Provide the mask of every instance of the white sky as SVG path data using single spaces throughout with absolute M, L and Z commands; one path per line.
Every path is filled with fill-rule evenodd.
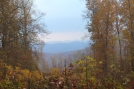
M 81 37 L 83 37 L 85 32 L 86 34 L 87 32 L 86 28 L 85 30 L 86 22 L 82 16 L 82 15 L 86 14 L 83 12 L 86 11 L 86 6 L 85 0 L 35 0 L 34 2 L 36 6 L 36 8 L 40 10 L 41 12 L 46 13 L 45 18 L 43 18 L 43 20 L 47 27 L 45 27 L 47 30 L 51 32 L 51 34 L 50 34 L 45 38 L 40 38 L 46 42 L 55 41 L 64 41 L 81 40 Z M 49 39 L 46 39 L 47 38 Z
M 43 41 L 48 42 L 59 41 L 57 42 L 62 41 L 69 41 L 78 40 L 76 41 L 81 40 L 82 40 L 82 38 L 84 35 L 84 33 L 76 32 L 78 33 L 72 32 L 60 32 L 56 33 L 53 33 L 48 35 L 45 39 L 42 37 L 41 36 L 41 40 L 45 40 Z M 78 36 L 79 34 L 79 38 Z

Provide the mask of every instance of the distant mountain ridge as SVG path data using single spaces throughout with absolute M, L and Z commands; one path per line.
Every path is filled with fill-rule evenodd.
M 74 41 L 70 42 L 56 42 L 58 43 L 55 42 L 51 43 L 53 42 L 49 43 L 45 43 L 45 45 L 43 49 L 43 52 L 48 53 L 54 53 L 52 54 L 56 53 L 54 54 L 65 52 L 77 50 L 83 49 L 89 45 L 89 42 L 81 41 Z

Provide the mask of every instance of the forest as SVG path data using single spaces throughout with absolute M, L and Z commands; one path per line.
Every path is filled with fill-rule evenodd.
M 68 64 L 66 59 L 62 60 L 61 59 L 57 65 L 53 57 L 52 63 L 53 67 L 48 69 L 48 65 L 44 58 L 44 54 L 42 50 L 42 44 L 45 44 L 38 37 L 38 35 L 45 34 L 49 34 L 48 30 L 44 29 L 45 24 L 41 20 L 44 14 L 35 9 L 33 0 L 0 0 L 0 89 L 134 89 L 134 0 L 86 0 L 86 6 L 87 10 L 83 18 L 87 20 L 87 25 L 85 26 L 88 31 L 91 35 L 85 36 L 90 40 L 92 40 L 92 44 L 86 49 L 88 50 L 87 55 L 82 55 L 78 54 L 77 60 L 73 61 Z M 45 69 L 41 70 L 37 64 L 41 61 Z

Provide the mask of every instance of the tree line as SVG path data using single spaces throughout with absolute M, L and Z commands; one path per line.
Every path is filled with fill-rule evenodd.
M 109 65 L 114 64 L 115 67 L 120 69 L 120 71 L 124 71 L 128 73 L 131 71 L 134 71 L 134 10 L 133 12 L 134 6 L 134 1 L 132 0 L 87 0 L 86 7 L 87 5 L 87 13 L 86 18 L 88 18 L 90 19 L 88 23 L 87 24 L 87 28 L 88 30 L 91 34 L 91 39 L 93 42 L 92 47 L 91 45 L 92 54 L 91 54 L 93 58 L 97 60 L 98 64 L 101 60 L 103 64 L 102 66 L 102 70 L 104 70 L 104 72 L 108 72 L 109 68 L 108 67 Z
M 31 69 L 29 70 L 36 69 L 31 65 L 35 64 L 33 60 L 39 59 L 37 54 L 38 54 L 36 50 L 33 49 L 37 48 L 33 46 L 39 44 L 41 43 L 41 42 L 38 37 L 39 34 L 43 33 L 47 34 L 47 32 L 48 31 L 44 30 L 44 24 L 40 22 L 41 18 L 45 15 L 43 13 L 39 13 L 34 7 L 33 1 L 31 0 L 0 0 L 0 46 L 0 59 L 2 60 L 9 65 L 16 66 L 18 66 L 22 68 Z M 30 65 L 32 66 L 29 66 Z

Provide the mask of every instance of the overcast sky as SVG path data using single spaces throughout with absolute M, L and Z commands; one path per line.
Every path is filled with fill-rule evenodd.
M 46 42 L 55 41 L 66 41 L 81 40 L 81 37 L 84 36 L 85 33 L 87 33 L 87 30 L 85 29 L 86 21 L 83 17 L 82 15 L 86 14 L 83 12 L 86 11 L 86 5 L 85 0 L 35 0 L 34 3 L 35 4 L 37 9 L 46 14 L 44 18 L 43 17 L 43 21 L 46 25 L 46 29 L 52 33 L 45 38 L 40 38 L 42 39 Z

